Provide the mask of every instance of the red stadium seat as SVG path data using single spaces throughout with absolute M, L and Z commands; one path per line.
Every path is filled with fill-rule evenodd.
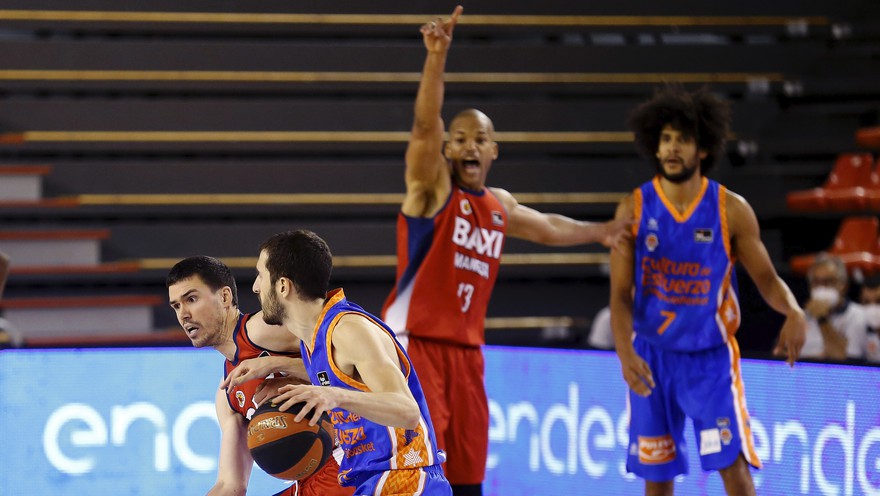
M 880 126 L 874 126 L 876 127 L 863 128 L 856 131 L 856 143 L 860 146 L 873 149 L 880 150 Z
M 832 170 L 823 186 L 809 190 L 795 191 L 787 194 L 786 203 L 791 210 L 800 211 L 845 210 L 858 210 L 868 208 L 870 204 L 866 187 L 870 184 L 874 159 L 870 153 L 844 154 L 839 155 Z
M 846 265 L 849 271 L 860 270 L 863 274 L 872 272 L 877 269 L 878 253 L 878 234 L 880 234 L 880 221 L 875 217 L 851 217 L 843 220 L 833 243 L 827 252 L 839 256 Z M 791 257 L 790 265 L 793 271 L 799 274 L 805 274 L 814 261 L 816 254 L 808 254 Z
M 880 159 L 878 159 L 875 167 L 869 179 L 869 183 L 866 188 L 866 196 L 868 200 L 869 208 L 876 212 L 876 211 L 880 211 Z

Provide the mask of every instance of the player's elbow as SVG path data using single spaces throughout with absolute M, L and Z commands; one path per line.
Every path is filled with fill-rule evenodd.
M 419 426 L 421 419 L 421 413 L 417 404 L 414 399 L 408 398 L 405 403 L 403 410 L 402 408 L 400 419 L 401 427 L 408 429 L 414 429 Z
M 422 117 L 417 115 L 414 120 L 411 132 L 412 136 L 416 138 L 425 138 L 434 136 L 443 131 L 443 120 L 436 116 Z

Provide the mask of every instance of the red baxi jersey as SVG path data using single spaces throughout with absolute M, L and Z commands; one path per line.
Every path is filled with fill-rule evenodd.
M 468 346 L 484 345 L 484 322 L 487 308 L 497 275 L 507 227 L 507 214 L 499 200 L 486 187 L 479 191 L 472 191 L 454 186 L 446 203 L 433 218 L 417 218 L 399 214 L 397 230 L 397 282 L 383 309 L 383 318 L 399 335 L 408 333 L 418 337 L 443 341 Z
M 284 356 L 300 358 L 300 351 L 281 352 L 269 350 L 261 347 L 253 342 L 247 334 L 247 323 L 253 314 L 241 314 L 233 335 L 233 341 L 236 347 L 235 355 L 232 361 L 226 360 L 224 364 L 224 377 L 230 373 L 241 361 L 262 356 Z M 264 379 L 255 379 L 234 387 L 227 388 L 227 400 L 232 409 L 249 420 L 258 406 L 252 401 L 257 388 Z

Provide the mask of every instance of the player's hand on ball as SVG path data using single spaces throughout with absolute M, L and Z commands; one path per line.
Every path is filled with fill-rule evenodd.
M 253 397 L 256 404 L 261 405 L 268 399 L 276 397 L 280 392 L 280 390 L 283 386 L 299 384 L 310 384 L 310 383 L 295 377 L 275 377 L 273 378 L 267 378 L 257 386 Z
M 339 406 L 338 388 L 308 385 L 287 385 L 279 388 L 279 395 L 271 400 L 277 404 L 281 403 L 278 410 L 285 411 L 296 403 L 305 402 L 305 406 L 297 415 L 295 419 L 298 422 L 304 419 L 309 412 L 311 412 L 311 417 L 309 421 L 309 425 L 315 425 L 320 419 L 323 413 Z

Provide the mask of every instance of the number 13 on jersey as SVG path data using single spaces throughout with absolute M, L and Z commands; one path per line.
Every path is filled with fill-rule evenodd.
M 467 283 L 459 283 L 457 294 L 461 302 L 461 309 L 462 313 L 467 312 L 471 304 L 471 300 L 474 292 L 474 285 Z

